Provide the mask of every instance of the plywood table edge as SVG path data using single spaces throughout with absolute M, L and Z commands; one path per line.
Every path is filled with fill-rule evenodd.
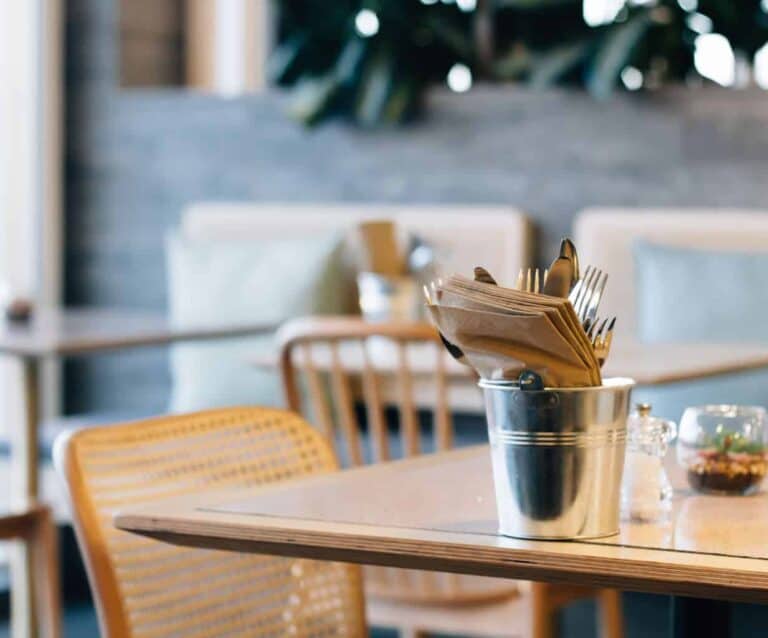
M 278 324 L 272 323 L 266 323 L 242 326 L 220 326 L 209 328 L 175 328 L 171 326 L 154 331 L 138 332 L 130 336 L 114 337 L 108 336 L 88 337 L 70 339 L 63 345 L 52 343 L 35 344 L 28 346 L 11 347 L 0 344 L 0 354 L 11 356 L 31 357 L 62 356 L 164 345 L 173 343 L 236 338 L 256 335 L 269 334 L 277 330 Z
M 731 374 L 753 371 L 768 367 L 768 353 L 747 362 L 729 362 L 718 367 L 697 371 L 690 371 L 674 373 L 662 373 L 654 375 L 637 375 L 633 377 L 637 386 L 648 387 L 690 382 Z
M 524 548 L 499 545 L 478 548 L 476 535 L 439 532 L 439 539 L 429 539 L 433 531 L 377 527 L 375 534 L 365 525 L 343 524 L 344 530 L 334 529 L 336 524 L 305 520 L 184 510 L 179 514 L 163 512 L 171 508 L 167 507 L 115 514 L 115 523 L 118 528 L 173 544 L 214 549 L 437 571 L 608 587 L 647 592 L 761 603 L 768 602 L 768 560 L 738 558 L 596 544 L 532 541 Z M 599 560 L 599 571 L 594 569 Z

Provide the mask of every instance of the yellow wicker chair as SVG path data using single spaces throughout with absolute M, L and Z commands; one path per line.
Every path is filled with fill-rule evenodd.
M 350 565 L 178 547 L 117 530 L 111 522 L 115 510 L 222 487 L 249 487 L 337 470 L 337 462 L 325 439 L 297 415 L 281 410 L 260 408 L 234 408 L 79 430 L 56 441 L 55 462 L 68 487 L 77 537 L 84 556 L 104 638 L 221 638 L 227 636 L 267 637 L 366 636 L 363 596 L 359 568 Z

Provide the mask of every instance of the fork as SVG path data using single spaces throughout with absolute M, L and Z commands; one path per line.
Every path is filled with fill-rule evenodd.
M 520 268 L 517 280 L 516 289 L 524 292 L 535 293 L 540 293 L 546 283 L 549 271 L 545 269 L 542 274 L 539 268 L 528 268 L 527 271 Z
M 584 326 L 585 331 L 593 347 L 594 352 L 600 366 L 602 367 L 610 351 L 616 319 L 614 316 L 610 321 L 606 318 L 601 322 L 596 317 L 594 320 L 588 319 Z
M 579 319 L 583 324 L 589 321 L 593 323 L 596 317 L 599 304 L 603 294 L 607 281 L 608 275 L 600 270 L 591 266 L 587 266 L 583 277 L 578 280 L 569 295 L 569 299 Z

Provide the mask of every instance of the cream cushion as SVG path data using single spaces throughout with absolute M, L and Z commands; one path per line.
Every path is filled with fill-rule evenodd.
M 444 271 L 471 275 L 473 266 L 483 265 L 502 282 L 515 283 L 519 268 L 531 265 L 532 247 L 531 228 L 527 217 L 520 211 L 507 206 L 463 205 L 325 204 L 288 204 L 222 203 L 196 203 L 187 209 L 182 217 L 181 232 L 188 237 L 233 238 L 243 239 L 249 237 L 262 239 L 294 237 L 339 229 L 351 232 L 358 222 L 365 219 L 393 219 L 404 234 L 416 235 L 433 247 Z M 349 262 L 353 261 L 353 255 L 346 255 Z
M 638 209 L 601 207 L 586 209 L 579 213 L 574 222 L 574 237 L 582 266 L 591 264 L 609 273 L 609 281 L 600 309 L 601 316 L 618 316 L 621 322 L 618 338 L 636 340 L 638 332 L 633 247 L 633 243 L 639 239 L 658 244 L 690 248 L 713 249 L 725 251 L 765 251 L 768 246 L 768 211 L 694 208 L 689 209 L 671 208 Z
M 228 246 L 233 243 L 254 251 L 253 260 L 241 254 L 243 267 L 233 276 L 230 259 L 223 258 L 221 267 L 210 260 L 193 260 L 196 268 L 173 268 L 179 260 L 171 260 L 171 286 L 172 314 L 176 320 L 199 319 L 200 314 L 211 313 L 222 322 L 244 320 L 244 313 L 263 315 L 266 308 L 293 308 L 294 314 L 310 314 L 286 292 L 285 299 L 276 299 L 274 286 L 263 284 L 258 304 L 249 298 L 257 296 L 252 292 L 244 293 L 243 286 L 262 277 L 279 278 L 281 268 L 266 261 L 259 265 L 257 253 L 272 243 L 305 242 L 329 235 L 348 237 L 343 243 L 342 267 L 335 271 L 334 283 L 350 293 L 337 304 L 337 311 L 358 308 L 353 286 L 346 285 L 354 282 L 354 227 L 362 219 L 393 219 L 402 233 L 401 241 L 415 234 L 433 247 L 444 272 L 458 271 L 470 276 L 475 265 L 484 265 L 502 282 L 515 282 L 518 269 L 531 263 L 530 225 L 525 216 L 512 208 L 480 206 L 315 205 L 232 203 L 198 203 L 186 210 L 182 218 L 179 241 L 193 245 L 199 242 Z M 243 403 L 273 404 L 279 400 L 277 378 L 274 372 L 256 370 L 249 359 L 271 345 L 271 334 L 248 341 L 236 340 L 222 344 L 198 343 L 173 345 L 172 350 L 173 410 L 187 410 L 210 406 Z M 308 261 L 308 255 L 294 250 L 296 262 Z M 475 388 L 470 388 L 474 406 L 478 395 Z M 289 286 L 299 289 L 299 283 L 294 276 Z M 290 317 L 284 313 L 270 316 L 284 320 Z M 307 282 L 314 279 L 307 271 Z M 259 267 L 258 274 L 248 271 Z

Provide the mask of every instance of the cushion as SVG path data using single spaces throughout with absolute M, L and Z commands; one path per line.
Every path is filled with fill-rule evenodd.
M 637 242 L 634 247 L 639 336 L 642 342 L 768 342 L 768 322 L 765 315 L 768 310 L 768 253 L 698 250 Z
M 340 238 L 337 233 L 320 233 L 313 236 L 293 239 L 245 240 L 230 239 L 224 240 L 192 239 L 176 234 L 169 237 L 167 244 L 170 316 L 174 325 L 187 327 L 201 324 L 234 324 L 245 321 L 261 321 L 277 324 L 291 317 L 315 314 L 340 314 L 348 310 L 347 280 L 341 277 Z M 272 351 L 274 337 L 270 334 L 237 339 L 178 344 L 171 349 L 172 394 L 171 411 L 189 411 L 221 406 L 244 404 L 277 405 L 282 401 L 277 371 L 256 369 L 248 359 Z
M 633 242 L 640 240 L 657 244 L 687 248 L 752 252 L 764 250 L 768 243 L 768 214 L 763 210 L 744 210 L 724 208 L 682 207 L 656 208 L 622 207 L 613 206 L 586 209 L 578 214 L 574 221 L 574 236 L 582 265 L 592 264 L 610 274 L 610 279 L 600 306 L 604 316 L 617 315 L 620 319 L 620 336 L 625 339 L 638 339 L 636 295 L 634 284 Z
M 634 247 L 636 298 L 639 338 L 646 342 L 768 342 L 768 328 L 764 313 L 768 308 L 768 288 L 765 284 L 768 271 L 768 253 L 700 250 L 637 242 Z M 768 405 L 768 370 L 760 369 L 660 387 L 637 388 L 633 393 L 633 400 L 652 403 L 654 414 L 677 421 L 686 407 L 710 403 L 727 403 L 757 405 Z
M 299 204 L 259 202 L 197 202 L 185 209 L 181 221 L 181 232 L 187 237 L 238 238 L 274 238 L 308 236 L 335 230 L 349 235 L 347 260 L 349 269 L 353 269 L 358 249 L 355 228 L 360 221 L 367 219 L 390 219 L 395 221 L 402 241 L 407 234 L 417 236 L 433 247 L 442 270 L 448 273 L 462 272 L 470 276 L 480 254 L 484 265 L 502 283 L 514 284 L 520 268 L 531 266 L 532 260 L 532 228 L 526 216 L 520 211 L 508 206 L 471 204 L 463 205 L 408 203 L 404 204 L 358 203 L 325 203 Z M 350 272 L 353 281 L 356 273 Z

